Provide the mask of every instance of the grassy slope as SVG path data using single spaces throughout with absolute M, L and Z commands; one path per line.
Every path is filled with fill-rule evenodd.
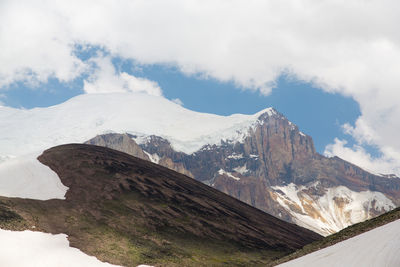
M 132 221 L 129 215 L 125 215 L 120 211 L 126 207 L 118 207 L 118 217 L 109 210 L 121 205 L 121 201 L 107 201 L 103 210 L 98 212 L 109 213 L 99 220 L 91 214 L 83 214 L 71 207 L 62 206 L 53 203 L 49 205 L 44 201 L 37 201 L 17 199 L 2 199 L 0 203 L 0 228 L 12 230 L 33 230 L 54 233 L 67 233 L 72 246 L 80 249 L 90 255 L 94 255 L 100 260 L 126 266 L 135 266 L 142 263 L 153 264 L 159 266 L 218 266 L 222 265 L 231 266 L 262 266 L 269 262 L 286 254 L 285 250 L 260 249 L 248 248 L 229 242 L 204 238 L 186 233 L 170 232 L 153 228 L 152 226 Z M 123 221 L 131 223 L 123 225 Z
M 304 245 L 320 238 L 317 234 L 302 228 L 279 220 L 226 195 L 185 176 L 148 162 L 109 149 L 92 146 L 78 145 L 70 145 L 49 149 L 39 159 L 58 173 L 63 183 L 69 187 L 65 200 L 51 200 L 45 201 L 0 197 L 0 227 L 4 229 L 21 230 L 27 229 L 53 233 L 64 233 L 68 235 L 71 246 L 76 247 L 88 254 L 93 255 L 103 261 L 126 266 L 134 266 L 145 263 L 160 266 L 264 266 Z
M 376 217 L 360 223 L 355 224 L 346 228 L 319 241 L 316 241 L 307 245 L 291 254 L 279 259 L 274 262 L 274 265 L 280 264 L 300 257 L 316 251 L 333 245 L 337 243 L 358 235 L 391 222 L 400 219 L 400 208 L 396 208 L 396 209 Z

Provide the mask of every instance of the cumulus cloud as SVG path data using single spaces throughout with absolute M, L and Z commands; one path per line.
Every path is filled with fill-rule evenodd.
M 141 64 L 173 64 L 186 74 L 199 74 L 203 77 L 212 77 L 222 81 L 232 81 L 246 89 L 257 90 L 267 95 L 282 73 L 313 84 L 328 92 L 337 92 L 354 98 L 360 105 L 362 115 L 350 131 L 362 142 L 367 142 L 378 146 L 386 157 L 390 159 L 389 151 L 400 152 L 400 144 L 397 135 L 400 130 L 400 89 L 400 32 L 397 27 L 400 23 L 400 2 L 396 0 L 293 0 L 283 1 L 195 0 L 115 1 L 100 0 L 94 1 L 5 1 L 0 1 L 0 86 L 5 86 L 16 81 L 44 81 L 52 76 L 63 81 L 69 81 L 91 70 L 90 62 L 81 61 L 74 53 L 75 44 L 99 46 L 110 52 L 111 56 L 132 59 Z M 113 73 L 114 82 L 125 88 L 133 88 L 127 80 L 138 81 L 126 74 Z M 106 90 L 95 78 L 85 84 L 87 91 Z M 357 148 L 347 147 L 344 143 L 343 147 L 358 152 Z
M 360 145 L 347 146 L 347 140 L 340 140 L 336 138 L 333 144 L 329 144 L 326 148 L 324 152 L 325 155 L 330 157 L 334 156 L 338 156 L 347 160 L 352 163 L 362 167 L 366 170 L 378 174 L 400 174 L 400 155 L 395 151 L 389 148 L 385 149 L 389 149 L 379 157 L 373 157 Z
M 194 0 L 176 1 L 121 1 L 117 4 L 113 1 L 73 1 L 43 1 L 34 3 L 30 1 L 2 1 L 1 15 L 1 59 L 3 63 L 1 71 L 3 84 L 20 79 L 34 77 L 42 81 L 52 75 L 63 80 L 71 80 L 83 71 L 87 65 L 73 54 L 74 44 L 93 44 L 106 48 L 114 55 L 133 59 L 144 64 L 169 63 L 175 64 L 186 73 L 202 73 L 205 77 L 211 76 L 220 80 L 233 80 L 239 85 L 247 88 L 258 89 L 267 94 L 277 78 L 283 71 L 305 81 L 311 81 L 327 90 L 336 91 L 355 96 L 355 91 L 378 86 L 385 83 L 392 85 L 400 79 L 395 71 L 400 58 L 398 24 L 400 20 L 396 11 L 400 8 L 398 1 L 383 0 L 327 1 L 312 0 L 270 1 L 198 1 Z
M 162 96 L 162 90 L 156 82 L 146 79 L 133 76 L 125 72 L 119 73 L 118 74 L 116 70 L 113 64 L 112 64 L 110 56 L 100 56 L 93 58 L 89 61 L 95 66 L 95 69 L 88 79 L 84 81 L 84 86 L 83 88 L 86 93 L 101 93 L 124 92 L 139 92 L 146 93 L 151 95 Z
M 74 43 L 67 26 L 68 18 L 60 12 L 55 6 L 49 5 L 44 6 L 32 1 L 0 1 L 0 87 L 6 86 L 14 82 L 19 81 L 28 82 L 34 84 L 40 82 L 45 82 L 50 77 L 54 77 L 62 81 L 69 81 L 81 75 L 85 70 L 86 65 L 72 53 Z
M 356 122 L 354 127 L 347 123 L 342 126 L 344 132 L 352 137 L 356 142 L 356 144 L 352 146 L 348 146 L 347 141 L 343 140 L 335 139 L 333 143 L 326 146 L 324 153 L 327 156 L 338 156 L 344 159 L 375 173 L 388 174 L 395 174 L 400 177 L 400 153 L 396 146 L 399 145 L 396 141 L 391 142 L 383 139 L 386 133 L 381 133 L 381 130 L 378 125 L 372 125 L 367 122 L 365 114 L 356 120 Z M 373 156 L 364 149 L 363 145 L 375 146 L 380 154 L 379 156 Z M 393 128 L 388 137 L 393 134 L 395 135 L 396 128 Z

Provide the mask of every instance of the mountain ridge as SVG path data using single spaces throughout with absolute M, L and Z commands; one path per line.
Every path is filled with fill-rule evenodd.
M 356 166 L 337 157 L 328 158 L 316 152 L 311 137 L 300 132 L 297 126 L 290 122 L 279 111 L 271 114 L 262 114 L 256 119 L 257 123 L 250 127 L 246 135 L 240 142 L 236 140 L 221 140 L 221 144 L 205 145 L 197 151 L 189 154 L 175 150 L 169 141 L 161 137 L 153 135 L 144 138 L 129 134 L 125 136 L 127 143 L 130 138 L 136 141 L 140 147 L 152 161 L 190 176 L 267 212 L 290 222 L 295 222 L 325 235 L 333 233 L 349 225 L 380 214 L 393 208 L 399 204 L 400 190 L 400 179 L 391 179 L 371 174 Z M 86 142 L 90 144 L 97 144 L 102 137 L 97 137 Z M 103 138 L 111 140 L 119 134 L 103 135 Z M 354 212 L 345 206 L 353 205 L 352 201 L 363 201 L 353 206 Z M 123 147 L 117 145 L 112 148 L 124 151 Z M 327 193 L 331 199 L 325 200 Z M 334 214 L 332 210 L 340 210 Z M 103 139 L 101 143 L 108 143 Z
M 328 158 L 316 153 L 311 137 L 301 132 L 298 127 L 274 109 L 269 108 L 253 115 L 242 115 L 220 116 L 190 111 L 161 97 L 132 93 L 127 94 L 85 95 L 73 98 L 65 103 L 48 108 L 25 110 L 5 108 L 0 109 L 0 127 L 7 130 L 0 132 L 1 157 L 4 161 L 0 165 L 0 184 L 3 195 L 26 197 L 33 196 L 28 192 L 36 190 L 35 198 L 43 198 L 32 182 L 20 190 L 14 186 L 21 182 L 19 163 L 31 162 L 47 148 L 65 143 L 82 143 L 98 135 L 112 132 L 130 134 L 144 151 L 141 157 L 156 162 L 192 177 L 286 221 L 295 222 L 326 235 L 333 233 L 351 224 L 375 216 L 399 205 L 400 193 L 399 179 L 373 175 L 351 164 L 336 158 Z M 31 168 L 30 181 L 43 181 L 39 173 L 35 173 L 37 168 Z M 23 157 L 28 153 L 33 156 L 26 161 Z M 11 186 L 9 177 L 15 180 Z M 342 190 L 341 186 L 345 186 L 347 190 Z M 154 140 L 147 144 L 149 138 Z
M 157 135 L 168 139 L 176 151 L 182 151 L 189 154 L 207 144 L 219 144 L 222 139 L 241 138 L 241 131 L 246 131 L 257 119 L 260 113 L 272 113 L 273 108 L 267 108 L 253 115 L 233 114 L 229 116 L 223 116 L 192 111 L 161 97 L 138 93 L 112 93 L 108 94 L 92 94 L 76 96 L 61 104 L 45 108 L 36 108 L 28 110 L 5 108 L 0 109 L 0 127 L 9 130 L 0 134 L 1 156 L 17 156 L 33 152 L 40 153 L 47 148 L 66 143 L 81 143 L 99 134 L 113 132 L 149 135 Z

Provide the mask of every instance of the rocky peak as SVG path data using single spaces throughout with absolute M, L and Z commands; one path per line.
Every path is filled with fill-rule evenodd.
M 283 175 L 286 180 L 294 161 L 304 163 L 317 154 L 311 137 L 302 133 L 297 126 L 288 120 L 285 116 L 273 109 L 271 109 L 259 115 L 258 124 L 254 127 L 250 128 L 247 136 L 244 140 L 242 148 L 245 154 L 250 155 L 258 155 L 261 165 L 258 175 L 265 176 L 273 180 L 279 180 Z
M 147 136 L 144 140 L 143 138 L 139 139 L 138 136 L 134 135 L 130 135 L 130 137 L 134 140 L 143 148 L 145 148 L 145 151 L 151 154 L 156 154 L 160 155 L 160 154 L 164 155 L 165 154 L 169 156 L 171 155 L 172 151 L 174 151 L 169 141 L 168 140 L 158 136 L 153 135 Z

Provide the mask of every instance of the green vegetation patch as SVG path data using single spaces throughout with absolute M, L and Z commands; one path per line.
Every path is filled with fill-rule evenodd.
M 17 213 L 13 211 L 2 202 L 0 202 L 0 227 L 1 229 L 14 230 L 22 230 L 26 228 L 24 219 L 18 214 Z

